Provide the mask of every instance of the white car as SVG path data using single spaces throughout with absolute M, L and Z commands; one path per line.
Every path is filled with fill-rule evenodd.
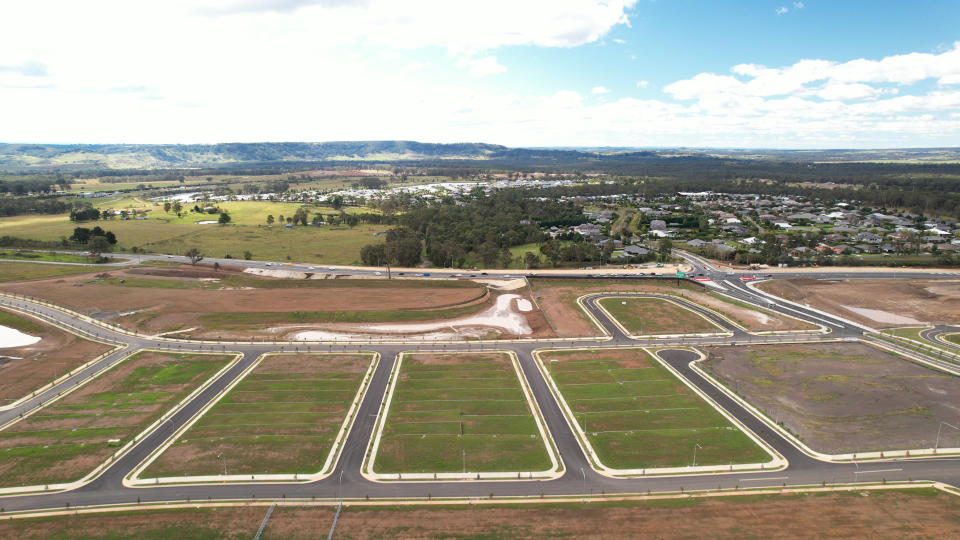
M 268 262 L 264 264 L 266 265 L 264 266 L 272 266 L 272 263 Z
M 378 276 L 382 276 L 382 272 L 378 271 L 374 273 L 376 274 L 374 275 Z

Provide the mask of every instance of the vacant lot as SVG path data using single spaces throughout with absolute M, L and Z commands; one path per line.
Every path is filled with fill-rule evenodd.
M 374 468 L 377 473 L 397 473 L 536 471 L 549 469 L 551 465 L 544 441 L 540 434 L 509 355 L 502 353 L 468 353 L 462 354 L 418 353 L 403 355 L 398 382 L 394 390 Z
M 960 379 L 913 363 L 880 349 L 859 343 L 809 344 L 706 348 L 705 368 L 798 436 L 813 449 L 825 453 L 845 453 L 934 447 L 940 421 L 955 422 L 960 409 L 956 396 L 960 394 Z M 940 447 L 960 447 L 960 433 L 943 433 Z
M 295 280 L 260 278 L 229 271 L 214 272 L 208 268 L 186 266 L 182 268 L 137 268 L 106 273 L 2 284 L 4 290 L 39 297 L 124 326 L 146 332 L 166 332 L 195 328 L 188 335 L 197 336 L 264 335 L 273 338 L 279 335 L 263 324 L 296 325 L 316 323 L 430 320 L 455 317 L 480 311 L 487 307 L 488 296 L 485 288 L 473 282 L 454 280 L 421 280 L 351 279 Z
M 877 328 L 890 328 L 930 322 L 936 324 L 954 324 L 960 322 L 960 280 L 851 279 L 845 280 L 819 280 L 807 278 L 793 278 L 767 281 L 758 286 L 764 291 L 799 303 L 808 304 L 819 309 Z
M 688 334 L 721 332 L 725 330 L 698 314 L 675 303 L 667 300 L 656 298 L 606 298 L 599 301 L 600 305 L 604 308 L 632 335 Z
M 930 489 L 701 498 L 560 505 L 472 506 L 344 507 L 336 528 L 338 538 L 508 538 L 524 539 L 557 538 L 745 538 L 948 538 L 960 536 L 960 503 L 956 497 Z M 266 512 L 265 505 L 221 508 L 181 509 L 97 514 L 0 521 L 0 536 L 11 538 L 185 538 L 248 539 L 255 534 Z M 323 537 L 333 522 L 334 507 L 278 506 L 264 531 L 263 539 Z
M 27 334 L 41 338 L 39 342 L 26 346 L 0 349 L 0 406 L 13 402 L 67 372 L 90 361 L 113 348 L 108 345 L 84 339 L 32 318 L 22 316 L 11 311 L 0 309 L 0 325 L 14 328 Z
M 150 477 L 223 474 L 224 464 L 217 456 L 223 454 L 228 474 L 300 473 L 313 474 L 322 469 L 347 412 L 359 389 L 364 375 L 372 360 L 372 355 L 283 354 L 267 356 L 238 384 L 154 461 L 141 476 Z
M 142 352 L 128 359 L 69 395 L 0 432 L 0 477 L 4 486 L 33 485 L 66 482 L 81 478 L 101 463 L 112 453 L 149 425 L 230 361 L 231 357 L 222 355 L 195 355 Z M 119 443 L 109 444 L 110 439 L 118 439 Z
M 633 469 L 692 465 L 693 448 L 698 444 L 696 464 L 701 465 L 766 462 L 770 457 L 750 439 L 711 406 L 705 402 L 646 352 L 640 349 L 553 351 L 539 355 L 603 465 L 617 469 Z
M 545 316 L 560 337 L 598 336 L 603 334 L 576 303 L 577 298 L 588 293 L 609 292 L 643 292 L 676 294 L 701 305 L 723 313 L 749 331 L 781 331 L 815 329 L 814 325 L 747 305 L 709 292 L 702 288 L 683 281 L 678 288 L 674 280 L 590 280 L 532 279 L 531 284 L 533 294 Z

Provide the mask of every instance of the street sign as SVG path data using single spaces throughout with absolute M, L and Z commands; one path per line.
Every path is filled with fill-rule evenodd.
M 687 278 L 685 272 L 678 270 L 677 269 L 676 275 L 677 279 Z

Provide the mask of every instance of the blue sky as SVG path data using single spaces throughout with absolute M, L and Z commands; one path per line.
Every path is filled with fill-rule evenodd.
M 658 146 L 824 148 L 960 146 L 960 1 L 807 1 L 803 2 L 658 0 L 247 0 L 88 1 L 36 0 L 0 6 L 0 142 L 181 143 L 243 141 L 409 139 L 436 142 L 482 141 L 517 146 Z

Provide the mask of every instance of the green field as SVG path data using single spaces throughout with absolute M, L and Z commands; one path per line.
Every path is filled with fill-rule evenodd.
M 97 260 L 85 255 L 77 253 L 63 253 L 51 251 L 40 251 L 7 249 L 0 249 L 0 259 L 4 259 L 21 260 L 31 262 L 49 262 L 68 263 L 99 264 Z M 118 259 L 109 259 L 103 262 L 116 262 Z
M 549 469 L 551 465 L 545 442 L 541 436 L 509 355 L 502 353 L 464 353 L 458 354 L 418 353 L 403 355 L 399 376 L 392 397 L 374 467 L 377 473 L 485 472 L 536 471 Z
M 0 477 L 3 487 L 67 482 L 80 479 L 162 415 L 230 361 L 232 357 L 224 355 L 196 355 L 153 352 L 141 352 L 124 361 L 77 390 L 0 432 Z
M 945 339 L 955 344 L 956 344 L 960 345 L 960 333 L 957 333 L 953 334 L 949 334 L 945 336 Z
M 552 351 L 540 355 L 542 361 L 603 465 L 616 469 L 631 469 L 691 466 L 694 448 L 698 443 L 696 465 L 724 465 L 732 463 L 768 462 L 769 457 L 761 448 L 709 404 L 705 402 L 648 353 L 640 349 L 616 349 L 618 350 Z
M 321 471 L 351 404 L 360 388 L 373 356 L 367 354 L 342 355 L 330 354 L 277 354 L 267 356 L 248 374 L 146 469 L 142 477 L 212 475 L 222 474 L 225 463 L 228 474 L 311 474 Z
M 126 197 L 121 199 L 100 201 L 97 206 L 121 209 L 150 209 L 149 220 L 108 219 L 78 225 L 89 227 L 96 225 L 116 234 L 120 251 L 128 251 L 135 247 L 154 253 L 182 254 L 194 246 L 209 256 L 242 258 L 245 251 L 250 251 L 255 259 L 340 264 L 359 263 L 359 251 L 364 245 L 383 241 L 383 236 L 373 235 L 390 229 L 389 225 L 360 224 L 352 228 L 345 226 L 298 226 L 288 229 L 278 224 L 266 227 L 266 215 L 271 214 L 278 220 L 280 215 L 292 216 L 300 204 L 249 201 L 214 203 L 231 214 L 231 223 L 227 225 L 210 224 L 200 225 L 196 221 L 217 220 L 217 215 L 186 212 L 179 219 L 174 212 L 166 213 L 162 207 L 135 197 Z M 35 240 L 56 241 L 71 235 L 77 223 L 70 222 L 66 214 L 58 215 L 28 215 L 0 219 L 0 234 Z M 331 207 L 308 207 L 311 212 L 336 213 Z M 349 213 L 376 212 L 368 208 L 344 208 Z
M 632 335 L 683 334 L 720 332 L 724 330 L 696 313 L 670 301 L 658 298 L 621 298 L 611 297 L 598 300 L 601 306 L 605 309 Z
M 29 262 L 18 262 L 0 261 L 0 282 L 15 281 L 27 279 L 34 279 L 66 275 L 88 273 L 97 271 L 96 268 L 84 266 L 28 263 Z

